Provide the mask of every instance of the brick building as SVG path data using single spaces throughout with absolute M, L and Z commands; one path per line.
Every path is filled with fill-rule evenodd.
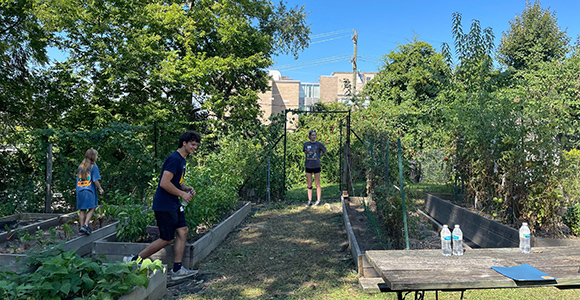
M 263 124 L 269 123 L 270 116 L 279 114 L 283 114 L 285 110 L 302 110 L 307 111 L 318 102 L 327 103 L 337 102 L 348 103 L 347 91 L 344 87 L 344 80 L 352 81 L 352 72 L 335 72 L 328 76 L 321 76 L 318 83 L 302 83 L 298 80 L 295 80 L 281 75 L 280 71 L 270 70 L 269 74 L 271 78 L 269 82 L 270 89 L 265 93 L 259 93 L 259 103 L 263 112 Z M 361 91 L 368 82 L 373 79 L 376 74 L 375 72 L 358 72 L 356 87 L 357 94 Z M 288 117 L 290 120 L 295 116 L 289 113 Z M 289 128 L 294 127 L 290 124 Z

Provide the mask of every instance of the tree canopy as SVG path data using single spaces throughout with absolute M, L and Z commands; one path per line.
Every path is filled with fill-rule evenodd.
M 540 62 L 562 59 L 569 51 L 568 46 L 570 39 L 566 34 L 566 30 L 561 30 L 557 23 L 557 19 L 555 13 L 541 7 L 540 1 L 536 1 L 532 5 L 528 0 L 523 13 L 510 22 L 510 29 L 503 34 L 500 45 L 497 52 L 499 60 L 503 65 L 519 70 L 526 69 Z

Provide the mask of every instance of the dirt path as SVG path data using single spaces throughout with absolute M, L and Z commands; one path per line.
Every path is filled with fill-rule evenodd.
M 337 199 L 335 202 L 317 207 L 309 208 L 299 206 L 255 207 L 253 213 L 207 258 L 199 264 L 200 273 L 196 279 L 178 283 L 169 283 L 168 292 L 164 299 L 327 299 L 329 295 L 336 294 L 347 299 L 354 297 L 358 299 L 366 299 L 370 297 L 358 289 L 356 271 L 348 247 L 347 239 L 342 219 L 341 206 Z

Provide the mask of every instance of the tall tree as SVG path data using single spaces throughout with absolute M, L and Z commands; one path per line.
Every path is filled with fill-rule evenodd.
M 526 69 L 539 62 L 543 62 L 560 59 L 564 58 L 568 51 L 568 46 L 570 39 L 566 34 L 566 30 L 562 31 L 557 24 L 557 19 L 554 12 L 550 12 L 549 8 L 542 10 L 540 1 L 536 1 L 532 4 L 526 0 L 526 7 L 521 15 L 516 17 L 510 23 L 510 29 L 503 34 L 500 45 L 497 52 L 500 62 L 508 67 L 512 67 L 518 70 Z
M 437 52 L 431 45 L 415 37 L 411 42 L 399 46 L 384 57 L 385 63 L 370 83 L 365 87 L 363 94 L 371 100 L 371 110 L 388 110 L 393 117 L 389 119 L 393 122 L 391 125 L 399 128 L 392 128 L 406 134 L 409 139 L 415 140 L 415 145 L 419 148 L 425 138 L 434 134 L 432 124 L 437 124 L 436 120 L 440 118 L 442 108 L 440 94 L 448 86 L 451 74 L 450 69 L 445 62 L 441 53 Z
M 0 115 L 3 130 L 8 126 L 27 126 L 33 124 L 43 123 L 44 116 L 34 112 L 33 107 L 35 103 L 35 86 L 41 74 L 36 67 L 47 62 L 46 50 L 48 34 L 43 28 L 35 13 L 36 0 L 14 0 L 0 2 Z
M 43 19 L 53 30 L 61 33 L 55 45 L 70 54 L 66 63 L 79 77 L 88 82 L 86 104 L 68 114 L 83 123 L 94 119 L 81 117 L 95 115 L 109 120 L 139 124 L 153 121 L 194 120 L 201 114 L 208 114 L 221 130 L 229 124 L 240 127 L 253 124 L 259 112 L 256 93 L 267 88 L 266 68 L 273 64 L 272 56 L 279 52 L 296 53 L 308 45 L 309 28 L 305 23 L 306 14 L 303 7 L 289 9 L 282 3 L 275 5 L 266 0 L 244 1 L 195 1 L 186 6 L 181 2 L 150 0 L 144 2 L 129 0 L 89 2 L 74 0 L 46 0 L 43 7 Z

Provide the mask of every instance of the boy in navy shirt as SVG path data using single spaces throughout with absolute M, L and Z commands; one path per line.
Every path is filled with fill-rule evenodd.
M 163 163 L 160 180 L 153 201 L 153 208 L 160 233 L 160 238 L 153 242 L 137 256 L 126 257 L 122 260 L 126 262 L 140 258 L 144 259 L 149 257 L 168 245 L 175 241 L 174 250 L 174 264 L 173 268 L 170 272 L 172 281 L 192 276 L 199 272 L 196 270 L 189 270 L 183 267 L 182 264 L 188 231 L 183 207 L 180 202 L 180 198 L 189 203 L 195 194 L 193 187 L 186 186 L 183 182 L 186 165 L 186 157 L 195 152 L 201 140 L 201 136 L 197 133 L 193 132 L 184 132 L 179 139 L 179 146 L 177 150 L 169 155 Z

